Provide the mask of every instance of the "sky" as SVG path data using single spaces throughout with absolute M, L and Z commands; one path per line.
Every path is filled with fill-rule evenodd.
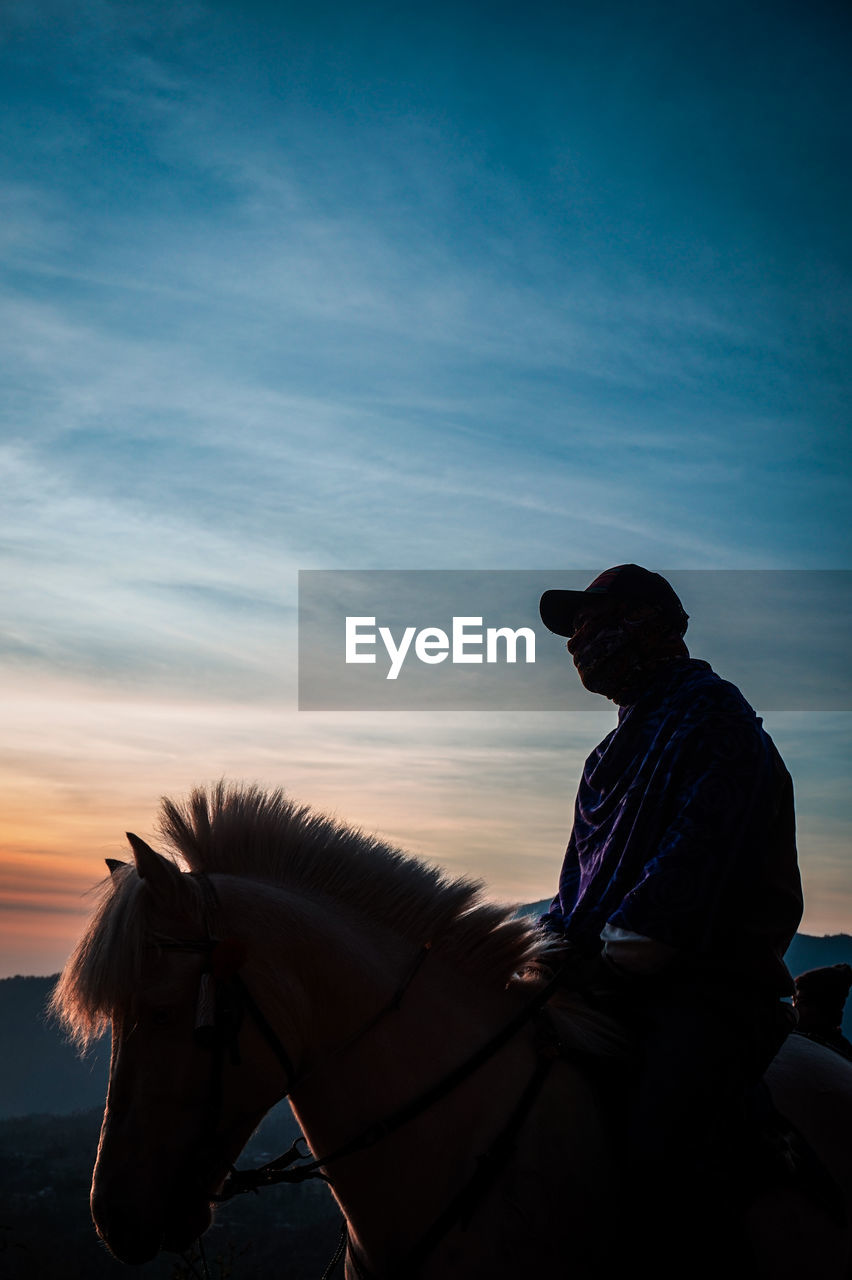
M 62 965 L 91 907 L 87 894 L 129 829 L 152 836 L 159 798 L 223 776 L 273 785 L 455 871 L 479 876 L 501 900 L 538 901 L 554 891 L 582 760 L 614 722 L 613 706 L 593 697 L 582 711 L 299 711 L 297 697 L 299 570 L 523 570 L 595 573 L 627 560 L 663 570 L 847 571 L 850 567 L 850 16 L 834 3 L 692 3 L 312 3 L 5 0 L 0 13 L 0 269 L 0 582 L 0 974 L 53 972 Z M 759 707 L 796 783 L 807 933 L 852 932 L 849 702 L 803 708 Z M 814 619 L 794 609 L 782 627 L 751 602 L 750 634 L 786 634 L 805 671 L 817 665 Z

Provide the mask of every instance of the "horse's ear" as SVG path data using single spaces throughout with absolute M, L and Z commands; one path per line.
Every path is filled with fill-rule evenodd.
M 139 878 L 147 881 L 154 893 L 160 897 L 171 896 L 175 890 L 180 888 L 182 874 L 176 865 L 153 849 L 144 841 L 134 834 L 127 832 L 127 838 L 133 851 L 137 874 Z
M 114 875 L 118 869 L 129 864 L 121 860 L 110 858 L 106 858 L 105 861 L 111 875 Z

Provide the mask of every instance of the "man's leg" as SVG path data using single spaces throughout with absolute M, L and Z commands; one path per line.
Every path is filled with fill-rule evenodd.
M 728 992 L 673 986 L 641 994 L 635 1002 L 640 1058 L 636 1089 L 624 1137 L 625 1190 L 637 1255 L 662 1276 L 689 1274 L 719 1276 L 721 1267 L 742 1261 L 746 1244 L 738 1225 L 742 1201 L 727 1194 L 728 1183 L 720 1156 L 725 1150 L 718 1138 L 742 1128 L 745 1094 L 750 1084 L 761 1075 L 772 1056 L 765 1008 L 732 1006 Z

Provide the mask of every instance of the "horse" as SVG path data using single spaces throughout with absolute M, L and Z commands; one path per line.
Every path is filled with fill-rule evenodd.
M 185 1251 L 210 1226 L 214 1205 L 234 1191 L 312 1175 L 325 1176 L 345 1220 L 345 1280 L 511 1280 L 540 1273 L 581 1279 L 607 1276 L 608 1242 L 614 1237 L 611 1140 L 598 1077 L 628 1051 L 620 1025 L 580 1001 L 553 1010 L 546 973 L 552 947 L 532 920 L 486 899 L 480 883 L 458 878 L 275 792 L 221 783 L 182 802 L 164 800 L 159 826 L 167 856 L 129 833 L 132 862 L 111 861 L 94 915 L 55 987 L 51 1005 L 82 1049 L 109 1027 L 112 1035 L 109 1085 L 91 1192 L 93 1224 L 113 1256 L 128 1264 L 143 1264 L 162 1250 Z M 812 1144 L 852 1208 L 852 1071 L 826 1050 L 805 1041 L 782 1052 L 767 1077 L 779 1104 Z M 749 1223 L 767 1276 L 842 1280 L 851 1273 L 849 1233 L 793 1191 L 757 1200 Z M 234 1162 L 265 1113 L 287 1096 L 313 1157 L 293 1151 L 257 1173 L 235 1170 Z

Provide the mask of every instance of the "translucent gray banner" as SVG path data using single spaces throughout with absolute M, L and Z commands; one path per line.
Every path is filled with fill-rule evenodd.
M 510 571 L 302 571 L 299 575 L 299 706 L 301 710 L 556 710 L 590 710 L 600 707 L 601 699 L 582 688 L 562 639 L 543 627 L 537 605 L 544 590 L 559 588 L 583 590 L 601 570 Z M 721 676 L 734 682 L 759 713 L 770 710 L 842 711 L 852 708 L 852 570 L 660 570 L 677 592 L 690 618 L 686 641 L 692 656 L 706 659 Z

